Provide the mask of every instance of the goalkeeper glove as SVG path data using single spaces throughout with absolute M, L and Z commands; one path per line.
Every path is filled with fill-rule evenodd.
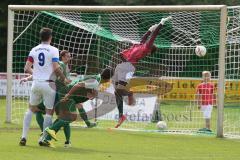
M 165 22 L 171 20 L 173 18 L 170 16 L 166 18 L 162 18 L 159 24 L 165 25 L 164 24 Z
M 157 28 L 158 24 L 155 24 L 151 26 L 148 30 L 148 31 L 152 32 Z

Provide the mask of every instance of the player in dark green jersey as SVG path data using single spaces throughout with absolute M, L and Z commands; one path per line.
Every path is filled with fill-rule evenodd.
M 48 134 L 45 138 L 44 142 L 44 146 L 51 146 L 50 140 L 52 138 L 56 140 L 56 134 L 60 129 L 60 128 L 68 125 L 72 122 L 76 120 L 77 116 L 77 114 L 76 110 L 80 108 L 78 104 L 80 104 L 87 101 L 87 100 L 95 98 L 97 94 L 96 93 L 99 84 L 105 82 L 109 80 L 113 72 L 109 69 L 105 69 L 101 74 L 102 75 L 98 75 L 86 76 L 73 81 L 65 87 L 60 89 L 59 93 L 59 97 L 61 100 L 55 106 L 58 113 L 58 118 L 53 125 L 49 127 L 45 130 Z M 70 139 L 69 142 L 70 144 Z
M 70 74 L 70 70 L 68 66 L 69 63 L 71 59 L 71 55 L 68 51 L 64 50 L 60 52 L 60 59 L 59 64 L 62 71 L 65 76 L 69 78 Z M 82 108 L 80 103 L 78 109 L 80 117 L 81 117 L 89 129 L 96 126 L 96 123 L 92 122 L 89 121 L 86 113 L 83 107 Z M 42 103 L 38 105 L 39 110 L 40 108 L 39 112 L 36 112 L 36 119 L 42 132 L 43 130 L 43 116 L 44 112 L 43 112 L 45 107 L 43 103 Z M 65 147 L 69 147 L 70 145 L 70 140 L 69 142 L 70 136 L 70 127 L 69 125 L 65 125 L 63 128 L 64 133 L 66 140 L 64 145 Z M 58 79 L 57 79 L 55 83 L 56 85 L 56 91 L 57 89 L 55 103 L 56 105 L 59 101 L 59 93 L 58 93 L 62 88 L 66 87 L 64 83 Z M 55 112 L 58 116 L 58 114 L 59 113 L 57 107 L 55 107 Z M 39 139 L 39 144 L 41 145 L 42 138 Z

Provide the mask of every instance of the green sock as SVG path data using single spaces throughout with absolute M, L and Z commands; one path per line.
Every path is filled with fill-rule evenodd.
M 71 133 L 70 124 L 68 123 L 69 124 L 65 124 L 64 128 L 64 132 L 66 140 L 67 141 L 69 142 L 70 141 L 70 137 Z
M 61 128 L 62 127 L 67 123 L 70 123 L 61 119 L 57 119 L 59 120 L 55 120 L 55 123 L 54 121 L 53 125 L 50 126 L 49 129 L 54 130 L 56 132 L 58 132 Z
M 87 126 L 90 126 L 90 121 L 89 121 L 86 113 L 84 109 L 83 108 L 79 108 L 81 109 L 78 109 L 80 116 L 84 121 Z
M 45 140 L 50 141 L 51 141 L 51 138 L 48 134 L 45 139 Z
M 48 134 L 45 139 L 49 141 L 51 140 L 51 138 Z M 59 121 L 58 117 L 53 123 L 53 125 Z M 49 128 L 50 128 L 50 127 L 49 126 Z
M 60 120 L 58 118 L 56 119 L 55 120 L 53 123 L 54 124 L 58 121 Z
M 41 130 L 42 132 L 43 130 L 43 126 L 44 118 L 42 112 L 38 111 L 40 112 L 36 112 L 36 120 Z
M 61 128 L 62 127 L 68 125 L 69 125 L 70 122 L 62 120 L 63 119 L 56 119 L 53 124 L 53 125 L 48 128 L 52 130 L 53 130 L 57 133 Z M 51 137 L 48 135 L 47 134 L 46 140 L 51 140 Z

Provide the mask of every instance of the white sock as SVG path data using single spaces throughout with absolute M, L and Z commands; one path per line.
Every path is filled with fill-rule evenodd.
M 25 113 L 23 121 L 22 139 L 23 138 L 27 138 L 27 134 L 30 127 L 32 117 L 33 113 L 30 109 Z
M 44 141 L 48 134 L 47 134 L 45 130 L 44 129 L 42 136 L 40 137 L 38 142 L 39 142 L 42 141 L 40 142 Z
M 39 140 L 39 142 L 44 140 L 47 136 L 48 135 L 45 130 L 45 129 L 51 125 L 52 125 L 52 115 L 50 115 L 46 114 L 44 118 L 43 127 L 43 133 Z
M 46 114 L 44 118 L 43 126 L 43 130 L 44 130 L 52 124 L 52 115 Z

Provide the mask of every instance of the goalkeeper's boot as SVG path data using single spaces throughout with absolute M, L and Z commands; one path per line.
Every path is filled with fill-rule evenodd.
M 26 146 L 26 138 L 21 138 L 20 142 L 19 143 L 20 146 Z
M 121 126 L 121 124 L 128 118 L 124 115 L 122 115 L 119 120 L 117 125 L 114 127 L 117 128 L 120 126 Z
M 45 130 L 50 136 L 52 138 L 56 141 L 57 141 L 56 132 L 53 130 L 52 130 L 47 127 Z
M 87 125 L 88 128 L 92 128 L 97 126 L 97 123 L 95 122 L 90 122 L 89 125 Z
M 64 148 L 70 148 L 71 146 L 71 142 L 69 141 L 65 141 Z

